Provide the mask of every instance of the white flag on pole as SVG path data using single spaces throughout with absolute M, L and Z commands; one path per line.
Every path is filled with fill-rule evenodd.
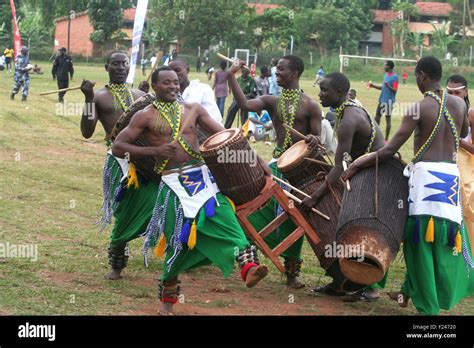
M 132 52 L 130 64 L 130 70 L 126 82 L 130 84 L 134 83 L 135 73 L 137 63 L 143 29 L 145 19 L 148 5 L 148 0 L 138 0 L 135 16 L 134 23 L 133 35 L 132 44 Z

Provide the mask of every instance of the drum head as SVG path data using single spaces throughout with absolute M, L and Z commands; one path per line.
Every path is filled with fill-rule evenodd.
M 311 152 L 305 140 L 301 140 L 293 145 L 286 151 L 285 151 L 277 162 L 277 166 L 279 170 L 283 172 L 292 169 L 296 166 L 303 161 L 304 157 L 310 156 Z
M 200 147 L 200 151 L 203 152 L 215 149 L 220 147 L 228 143 L 233 139 L 237 137 L 241 134 L 241 130 L 238 128 L 231 128 L 220 132 L 213 135 L 206 140 Z

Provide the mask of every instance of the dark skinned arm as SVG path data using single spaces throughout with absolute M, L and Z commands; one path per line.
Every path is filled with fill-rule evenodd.
M 146 157 L 154 157 L 169 158 L 175 155 L 177 144 L 175 143 L 168 143 L 160 146 L 148 147 L 143 147 L 134 145 L 137 138 L 148 128 L 153 126 L 155 117 L 151 114 L 141 111 L 133 116 L 128 126 L 121 131 L 115 140 L 112 149 L 113 155 L 122 158 L 128 157 L 126 158 L 130 160 Z
M 311 198 L 308 197 L 304 199 L 301 206 L 303 210 L 307 212 L 316 205 L 320 198 L 324 196 L 329 191 L 328 184 L 334 186 L 337 182 L 344 171 L 342 164 L 345 152 L 350 153 L 351 151 L 353 138 L 356 127 L 356 120 L 354 120 L 350 117 L 345 117 L 342 122 L 337 132 L 337 134 L 339 141 L 335 157 L 335 165 L 328 174 L 327 179 L 316 191 L 311 194 Z
M 81 120 L 81 131 L 84 138 L 90 138 L 93 134 L 95 130 L 98 119 L 98 114 L 96 106 L 95 98 L 95 94 L 93 90 L 94 84 L 90 81 L 84 79 L 81 85 L 81 90 L 85 97 L 85 102 L 84 109 Z
M 402 145 L 408 140 L 418 124 L 419 117 L 414 117 L 408 112 L 403 118 L 400 127 L 390 142 L 382 148 L 377 151 L 370 154 L 370 155 L 359 158 L 349 166 L 348 170 L 342 175 L 343 180 L 347 180 L 357 173 L 360 169 L 376 165 L 376 157 L 378 152 L 379 162 L 381 163 L 387 160 L 399 151 Z M 415 110 L 410 108 L 407 110 Z
M 213 120 L 202 106 L 196 104 L 197 106 L 198 116 L 197 121 L 200 127 L 212 134 L 219 132 L 226 129 L 221 124 Z M 271 170 L 269 167 L 261 157 L 257 155 L 257 159 L 263 169 L 266 176 L 271 176 L 272 174 Z
M 248 100 L 245 96 L 237 81 L 235 77 L 235 74 L 241 67 L 233 65 L 229 70 L 229 76 L 228 74 L 229 81 L 229 85 L 239 108 L 244 111 L 249 111 L 260 112 L 265 109 L 268 109 L 270 104 L 267 96 L 265 96 L 255 99 Z

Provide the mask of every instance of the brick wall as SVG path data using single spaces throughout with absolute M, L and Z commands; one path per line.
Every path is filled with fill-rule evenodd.
M 72 20 L 71 19 L 70 42 L 70 51 L 67 53 L 71 55 L 80 55 L 86 57 L 91 57 L 93 54 L 93 43 L 89 40 L 90 34 L 94 31 L 87 15 L 81 15 Z M 59 47 L 67 47 L 68 29 L 68 19 L 65 20 L 61 20 L 56 23 L 55 39 L 59 42 Z

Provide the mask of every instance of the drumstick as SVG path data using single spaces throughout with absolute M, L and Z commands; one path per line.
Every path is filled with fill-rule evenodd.
M 346 152 L 345 151 L 343 155 L 343 159 L 342 163 L 344 171 L 346 171 L 348 167 L 347 163 L 349 160 L 350 159 L 350 155 Z M 351 191 L 351 188 L 349 180 L 346 180 L 346 186 L 348 191 Z
M 148 82 L 146 83 L 149 83 L 153 73 L 159 61 L 160 59 L 161 61 L 162 52 L 160 52 L 156 54 L 156 59 L 154 64 L 148 77 L 146 81 Z
M 236 59 L 234 60 L 220 53 L 216 53 L 216 55 L 222 59 L 227 61 L 231 63 L 232 64 L 236 64 L 237 61 L 238 63 L 238 60 Z M 246 67 L 245 63 L 243 66 L 244 67 Z
M 324 166 L 333 167 L 331 164 L 321 161 L 311 158 L 308 157 L 304 157 L 304 161 L 305 160 L 315 163 L 319 164 Z
M 308 140 L 308 137 L 304 135 L 298 131 L 284 123 L 283 122 L 283 127 L 287 129 L 287 130 L 291 132 L 295 135 L 301 138 L 306 141 Z
M 295 191 L 305 196 L 306 197 L 310 198 L 310 195 L 309 195 L 295 187 L 284 181 L 274 175 L 272 175 L 272 176 L 274 180 L 279 182 L 284 185 L 289 187 Z M 330 221 L 330 217 L 326 215 L 314 208 L 311 209 L 317 214 L 321 216 L 327 220 Z
M 282 191 L 287 195 L 287 197 L 301 204 L 302 202 L 302 200 L 301 200 L 289 192 L 285 190 Z M 323 214 L 314 208 L 311 208 L 312 211 L 317 214 L 328 220 L 330 220 L 331 219 L 327 216 Z
M 56 90 L 51 91 L 43 92 L 39 94 L 41 96 L 46 95 L 53 94 L 61 92 L 65 92 L 75 90 L 81 89 L 81 86 L 77 86 L 79 87 L 73 87 L 67 88 Z M 94 84 L 95 86 L 95 83 Z
M 343 160 L 342 163 L 344 171 L 346 171 L 348 167 L 347 164 L 347 162 Z M 351 188 L 349 180 L 346 180 L 346 187 L 348 191 L 351 191 Z
M 286 124 L 283 123 L 283 127 L 284 127 L 295 135 L 301 138 L 306 141 L 308 141 L 308 137 L 304 135 L 298 131 L 291 127 Z M 321 149 L 325 149 L 322 145 L 318 144 L 317 146 Z

